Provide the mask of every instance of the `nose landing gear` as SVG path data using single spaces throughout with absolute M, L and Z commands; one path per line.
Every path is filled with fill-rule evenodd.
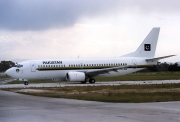
M 24 83 L 24 85 L 28 85 L 28 79 L 20 79 L 19 77 L 19 81 L 23 81 Z
M 25 86 L 28 85 L 28 80 L 26 79 L 19 79 L 20 81 L 24 81 L 24 84 Z

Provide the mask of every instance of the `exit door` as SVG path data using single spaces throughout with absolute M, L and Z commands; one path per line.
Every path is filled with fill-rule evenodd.
M 31 72 L 35 72 L 36 70 L 36 66 L 34 61 L 31 61 Z

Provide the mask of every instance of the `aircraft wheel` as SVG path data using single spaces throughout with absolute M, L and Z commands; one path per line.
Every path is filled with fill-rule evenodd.
M 93 83 L 92 84 L 96 82 L 95 79 L 89 79 L 89 83 Z
M 26 81 L 25 80 L 24 85 L 28 85 L 28 82 Z

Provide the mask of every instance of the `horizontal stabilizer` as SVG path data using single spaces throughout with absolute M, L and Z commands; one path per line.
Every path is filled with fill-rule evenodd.
M 175 56 L 177 55 L 171 55 L 167 56 L 159 57 L 156 58 L 146 59 L 146 61 L 158 61 L 158 60 L 171 57 Z

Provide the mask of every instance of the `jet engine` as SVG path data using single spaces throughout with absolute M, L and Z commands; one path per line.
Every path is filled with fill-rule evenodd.
M 69 81 L 85 81 L 85 73 L 81 72 L 68 72 L 66 75 L 66 80 Z

